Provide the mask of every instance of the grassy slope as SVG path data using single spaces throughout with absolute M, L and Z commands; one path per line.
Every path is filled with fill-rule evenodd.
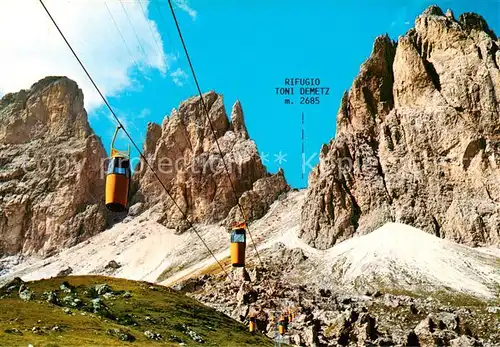
M 273 342 L 261 335 L 252 336 L 247 332 L 247 328 L 226 316 L 166 287 L 156 286 L 151 290 L 151 283 L 96 276 L 72 276 L 55 278 L 26 283 L 36 297 L 28 302 L 20 300 L 16 291 L 0 299 L 0 346 L 26 346 L 30 343 L 36 346 L 115 346 L 124 345 L 147 346 L 152 345 L 179 346 L 179 342 L 169 342 L 169 336 L 174 335 L 182 339 L 189 346 L 271 346 Z M 114 298 L 102 300 L 117 319 L 110 319 L 89 312 L 85 308 L 71 309 L 73 314 L 65 314 L 62 307 L 47 303 L 42 297 L 44 291 L 58 291 L 59 300 L 66 295 L 59 290 L 60 285 L 67 280 L 75 289 L 76 294 L 89 308 L 91 297 L 83 292 L 98 284 L 107 283 L 115 293 Z M 133 342 L 123 342 L 106 332 L 114 327 L 131 334 L 137 339 Z M 205 344 L 199 344 L 184 333 L 183 323 L 204 338 Z M 163 335 L 163 341 L 152 341 L 143 334 L 147 330 Z M 119 324 L 117 320 L 129 313 L 136 324 Z M 118 291 L 128 291 L 133 295 L 129 298 L 124 298 Z M 43 334 L 36 334 L 31 331 L 34 326 L 42 328 Z M 22 335 L 7 333 L 12 327 L 20 330 Z M 60 332 L 50 330 L 55 324 L 62 328 Z M 154 322 L 144 318 L 150 316 Z

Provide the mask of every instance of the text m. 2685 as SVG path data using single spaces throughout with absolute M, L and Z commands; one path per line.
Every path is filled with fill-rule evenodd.
M 300 99 L 300 104 L 307 104 L 311 105 L 316 104 L 320 104 L 320 98 L 318 97 L 305 97 L 301 96 Z

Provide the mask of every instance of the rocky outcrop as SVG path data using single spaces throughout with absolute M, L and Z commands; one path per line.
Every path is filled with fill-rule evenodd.
M 499 41 L 480 15 L 465 13 L 456 20 L 451 10 L 444 14 L 437 6 L 432 6 L 417 18 L 414 28 L 395 43 L 385 36 L 376 39 L 371 56 L 363 65 L 349 92 L 344 95 L 337 119 L 337 134 L 335 139 L 321 149 L 320 162 L 313 170 L 309 178 L 309 192 L 302 213 L 301 237 L 316 248 L 325 249 L 351 236 L 370 232 L 390 220 L 413 225 L 441 237 L 470 245 L 500 244 L 500 172 L 499 168 L 500 146 L 500 60 Z
M 287 330 L 282 339 L 291 345 L 312 346 L 460 346 L 462 342 L 465 346 L 494 346 L 500 342 L 500 335 L 496 328 L 498 318 L 483 305 L 474 305 L 464 297 L 451 300 L 453 296 L 436 299 L 431 297 L 423 297 L 412 295 L 394 294 L 377 291 L 357 295 L 352 291 L 344 291 L 335 286 L 330 289 L 319 287 L 317 283 L 308 281 L 307 285 L 295 283 L 284 265 L 287 261 L 282 258 L 281 254 L 275 254 L 276 259 L 266 259 L 267 264 L 264 268 L 251 270 L 255 274 L 249 278 L 243 278 L 234 273 L 224 280 L 221 275 L 205 275 L 197 279 L 197 287 L 185 292 L 208 306 L 226 314 L 235 319 L 248 324 L 251 316 L 255 319 L 258 332 L 273 338 L 277 335 L 277 320 L 280 315 L 287 312 L 294 312 L 295 316 L 288 323 Z
M 99 138 L 95 136 L 89 126 L 83 104 L 83 94 L 75 82 L 63 77 L 47 77 L 34 84 L 31 89 L 5 95 L 0 101 L 0 256 L 18 253 L 48 255 L 62 248 L 71 246 L 103 230 L 105 226 L 103 205 L 104 183 L 101 166 L 105 153 Z
M 272 175 L 268 174 L 260 159 L 255 143 L 249 139 L 240 103 L 236 102 L 232 110 L 230 122 L 226 114 L 222 96 L 210 91 L 203 96 L 212 124 L 210 125 L 204 111 L 200 97 L 194 97 L 180 104 L 179 108 L 165 118 L 162 125 L 149 124 L 144 147 L 144 154 L 175 201 L 169 198 L 151 170 L 141 161 L 134 175 L 134 188 L 137 192 L 132 202 L 142 202 L 145 209 L 152 206 L 161 211 L 160 221 L 169 227 L 175 227 L 183 231 L 187 226 L 179 209 L 193 222 L 208 223 L 222 221 L 230 214 L 231 218 L 240 218 L 236 198 L 243 207 L 248 219 L 260 218 L 279 194 L 289 189 L 282 172 Z M 219 151 L 219 146 L 224 156 L 225 166 Z M 216 144 L 211 125 L 217 139 Z
M 239 202 L 248 220 L 254 220 L 259 219 L 264 216 L 271 204 L 283 193 L 289 190 L 289 187 L 284 177 L 284 173 L 281 169 L 274 175 L 272 175 L 261 178 L 254 183 L 251 190 L 244 192 L 239 199 Z M 231 221 L 240 220 L 242 219 L 241 211 L 239 206 L 234 206 L 230 211 L 228 215 L 226 224 L 231 226 Z

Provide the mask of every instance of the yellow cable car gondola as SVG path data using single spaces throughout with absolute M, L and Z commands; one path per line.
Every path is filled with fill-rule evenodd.
M 280 335 L 284 335 L 286 333 L 287 327 L 286 321 L 284 317 L 282 316 L 281 316 L 278 322 L 278 331 Z
M 118 132 L 121 127 L 117 127 L 115 131 L 111 145 L 111 158 L 110 158 L 107 166 L 106 179 L 105 204 L 108 210 L 115 212 L 122 212 L 126 210 L 128 205 L 128 200 L 130 185 L 131 172 L 130 167 L 130 146 L 127 152 L 119 151 L 114 148 L 114 143 Z
M 230 250 L 232 266 L 235 267 L 245 267 L 245 260 L 246 238 L 246 222 L 240 223 L 234 223 L 232 228 L 231 239 Z
M 249 332 L 253 334 L 255 333 L 256 329 L 256 322 L 255 317 L 250 317 L 249 326 Z

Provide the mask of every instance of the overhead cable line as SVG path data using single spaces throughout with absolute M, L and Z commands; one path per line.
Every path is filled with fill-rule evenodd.
M 146 59 L 150 66 L 151 67 L 153 67 L 153 65 L 149 59 L 149 58 L 142 44 L 135 28 L 122 1 L 120 0 L 118 0 L 122 8 L 131 27 L 133 31 L 139 45 Z
M 141 1 L 139 0 L 138 2 L 141 8 L 148 25 L 150 32 L 158 50 L 158 52 L 161 58 L 163 55 L 163 50 L 157 39 L 153 30 L 150 22 L 147 15 L 146 11 L 143 6 Z M 164 63 L 166 64 L 165 60 Z
M 224 158 L 224 155 L 219 144 L 213 124 L 209 114 L 209 112 L 203 97 L 200 86 L 193 67 L 183 36 L 175 13 L 171 0 L 168 0 L 168 2 L 171 12 L 174 21 L 190 68 L 193 77 L 201 100 L 203 110 L 204 110 L 212 132 L 214 137 L 215 142 L 219 152 L 233 192 L 235 200 L 246 223 L 246 221 L 246 215 L 243 208 L 240 203 L 233 183 L 230 174 L 227 164 Z M 247 223 L 247 227 L 250 237 L 261 266 L 263 266 L 263 263 L 261 259 L 258 251 Z
M 116 22 L 113 15 L 108 6 L 106 1 L 103 1 L 108 12 L 110 16 L 112 21 L 118 32 L 128 51 L 128 52 L 134 63 L 134 65 L 138 67 L 138 64 L 132 53 L 132 52 Z
M 162 22 L 164 23 L 165 27 L 167 27 L 169 26 L 167 21 L 163 13 L 159 4 L 159 1 L 154 1 L 158 13 Z M 169 32 L 169 30 L 165 30 L 165 32 L 169 40 L 172 44 L 173 46 L 173 40 L 170 35 Z M 188 83 L 189 87 L 194 87 L 192 84 L 191 80 L 188 78 L 186 78 L 186 82 Z M 177 56 L 174 58 L 177 59 Z
M 112 20 L 133 61 L 136 67 L 138 67 L 138 64 L 133 55 L 120 29 L 113 16 L 111 11 L 108 6 L 106 0 L 103 1 Z M 148 22 L 149 28 L 157 47 L 159 51 L 158 52 L 159 56 L 163 56 L 163 51 L 160 44 L 157 41 L 152 28 L 149 24 L 149 21 L 147 17 L 147 14 L 140 0 L 138 1 L 141 7 L 143 13 L 145 17 Z M 192 147 L 191 140 L 186 135 L 186 129 L 183 133 L 183 135 L 189 145 L 189 146 L 192 151 Z M 147 81 L 147 77 L 139 67 L 137 72 Z M 168 64 L 165 57 L 164 61 L 168 69 Z M 157 1 L 155 3 L 158 9 L 159 9 Z M 167 35 L 171 41 L 170 37 L 167 30 Z M 163 16 L 160 12 L 160 14 L 163 20 Z M 129 22 L 131 25 L 130 21 Z
M 161 10 L 160 5 L 159 7 L 158 1 L 154 1 L 156 9 L 165 25 L 167 25 L 167 21 L 166 21 L 162 11 Z M 173 41 L 167 29 L 166 31 L 165 31 L 170 41 L 173 43 Z
M 158 13 L 161 20 L 165 26 L 166 27 L 168 27 L 168 22 L 167 22 L 159 5 L 158 1 L 154 1 L 156 9 Z M 191 152 L 193 152 L 193 148 L 192 143 L 187 133 L 187 129 L 188 128 L 184 127 L 184 131 L 182 133 L 190 148 Z M 173 38 L 172 38 L 169 33 L 169 32 L 168 28 L 165 32 L 167 36 L 169 41 L 173 48 L 173 42 L 174 42 Z M 192 87 L 192 83 L 190 79 L 186 78 L 186 80 L 190 87 Z M 181 124 L 184 125 L 184 122 L 182 118 L 180 118 Z M 175 60 L 177 60 L 177 57 L 175 57 Z M 190 167 L 189 165 L 188 168 Z
M 142 152 L 122 123 L 105 97 L 78 56 L 52 16 L 50 12 L 42 0 L 39 0 L 45 11 L 72 53 L 87 76 L 109 110 L 134 147 L 138 152 L 148 167 L 152 172 L 176 207 L 181 213 L 183 217 L 194 231 L 210 254 L 216 261 L 224 273 L 227 275 L 227 272 L 203 239 L 198 231 L 194 226 L 185 213 L 180 207 L 168 190 L 165 185 Z

